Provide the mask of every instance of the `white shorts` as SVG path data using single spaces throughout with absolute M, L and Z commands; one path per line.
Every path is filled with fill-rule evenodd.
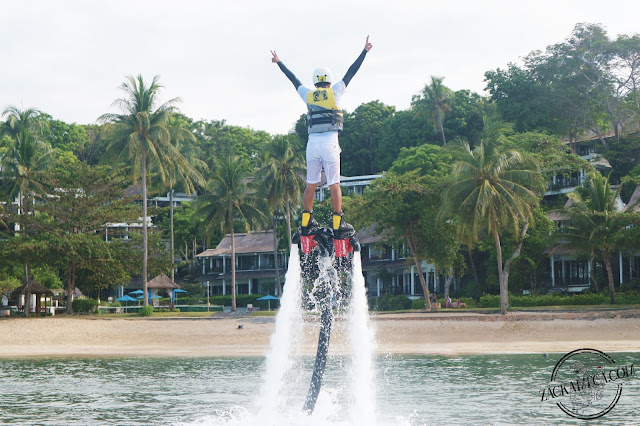
M 340 155 L 341 151 L 338 142 L 314 142 L 310 141 L 307 145 L 306 153 L 307 173 L 307 184 L 318 184 L 321 180 L 321 174 L 322 168 L 324 168 L 327 181 L 327 185 L 332 185 L 340 182 Z

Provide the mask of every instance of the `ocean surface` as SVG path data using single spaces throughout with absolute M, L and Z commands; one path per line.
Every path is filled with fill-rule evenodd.
M 329 358 L 323 387 L 313 416 L 301 413 L 313 367 L 313 357 L 299 357 L 284 395 L 285 407 L 261 416 L 256 410 L 256 402 L 269 386 L 263 386 L 265 358 L 68 358 L 0 360 L 0 423 L 51 425 L 96 425 L 105 424 L 128 425 L 160 424 L 217 425 L 362 425 L 349 415 L 351 402 L 347 371 L 351 358 L 342 356 Z M 375 396 L 373 417 L 378 425 L 500 424 L 586 424 L 561 412 L 555 401 L 541 401 L 541 390 L 548 388 L 553 369 L 563 354 L 535 355 L 445 356 L 382 356 L 375 359 Z M 635 375 L 621 381 L 622 393 L 615 407 L 608 414 L 588 424 L 640 425 L 640 353 L 610 353 L 618 365 L 635 365 Z M 606 399 L 613 390 L 601 396 Z

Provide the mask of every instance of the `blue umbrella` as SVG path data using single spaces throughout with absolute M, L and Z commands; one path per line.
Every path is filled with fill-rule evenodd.
M 143 290 L 138 290 L 134 291 L 129 293 L 130 294 L 142 294 L 144 293 Z
M 172 301 L 175 301 L 177 294 L 175 293 L 187 293 L 187 291 L 186 290 L 178 289 L 174 289 L 173 292 L 172 297 Z
M 117 299 L 116 300 L 116 301 L 125 302 L 130 302 L 138 300 L 134 298 L 129 296 L 130 295 L 126 295 Z
M 149 299 L 158 299 L 163 297 L 159 295 L 153 295 L 149 297 L 151 298 Z M 136 298 L 138 299 L 142 299 L 143 297 L 143 295 L 141 295 Z
M 266 300 L 268 301 L 268 309 L 270 312 L 270 301 L 273 300 L 279 300 L 279 298 L 271 295 L 268 295 L 257 299 L 255 299 L 259 301 Z

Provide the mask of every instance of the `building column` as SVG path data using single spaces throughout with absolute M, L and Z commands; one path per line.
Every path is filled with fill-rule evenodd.
M 379 277 L 376 277 L 377 287 L 377 297 L 380 297 L 381 293 L 381 281 Z
M 248 283 L 248 294 L 251 295 L 252 293 L 252 285 L 253 279 L 249 278 Z
M 410 287 L 411 295 L 414 295 L 415 293 L 415 279 L 414 266 L 411 266 L 411 272 Z
M 619 272 L 620 284 L 624 283 L 623 282 L 623 263 L 622 252 L 619 252 Z
M 226 280 L 223 279 L 222 282 L 222 295 L 226 295 Z
M 555 264 L 554 260 L 555 260 L 553 253 L 550 258 L 551 264 L 551 274 L 552 288 L 555 288 Z
M 226 273 L 226 258 L 223 254 L 222 258 L 223 264 L 223 271 L 221 272 Z

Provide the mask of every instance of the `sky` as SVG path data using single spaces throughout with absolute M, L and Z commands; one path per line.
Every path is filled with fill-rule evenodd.
M 485 95 L 484 72 L 519 62 L 527 53 L 567 39 L 577 22 L 602 23 L 610 37 L 640 33 L 640 3 L 635 1 L 539 0 L 535 2 L 492 0 L 409 1 L 405 0 L 334 1 L 244 0 L 227 1 L 107 0 L 0 0 L 0 106 L 34 107 L 64 121 L 82 124 L 95 123 L 100 114 L 120 112 L 111 103 L 124 94 L 119 88 L 127 76 L 140 74 L 149 81 L 157 74 L 163 87 L 161 102 L 180 97 L 180 110 L 193 119 L 224 120 L 229 124 L 280 134 L 288 132 L 306 108 L 291 84 L 271 60 L 270 50 L 276 50 L 280 58 L 305 85 L 311 85 L 311 75 L 315 67 L 328 66 L 338 80 L 362 51 L 368 34 L 373 47 L 343 96 L 342 107 L 350 112 L 362 103 L 377 100 L 401 110 L 409 108 L 412 96 L 420 92 L 432 75 L 444 78 L 444 84 L 454 90 L 467 89 Z

